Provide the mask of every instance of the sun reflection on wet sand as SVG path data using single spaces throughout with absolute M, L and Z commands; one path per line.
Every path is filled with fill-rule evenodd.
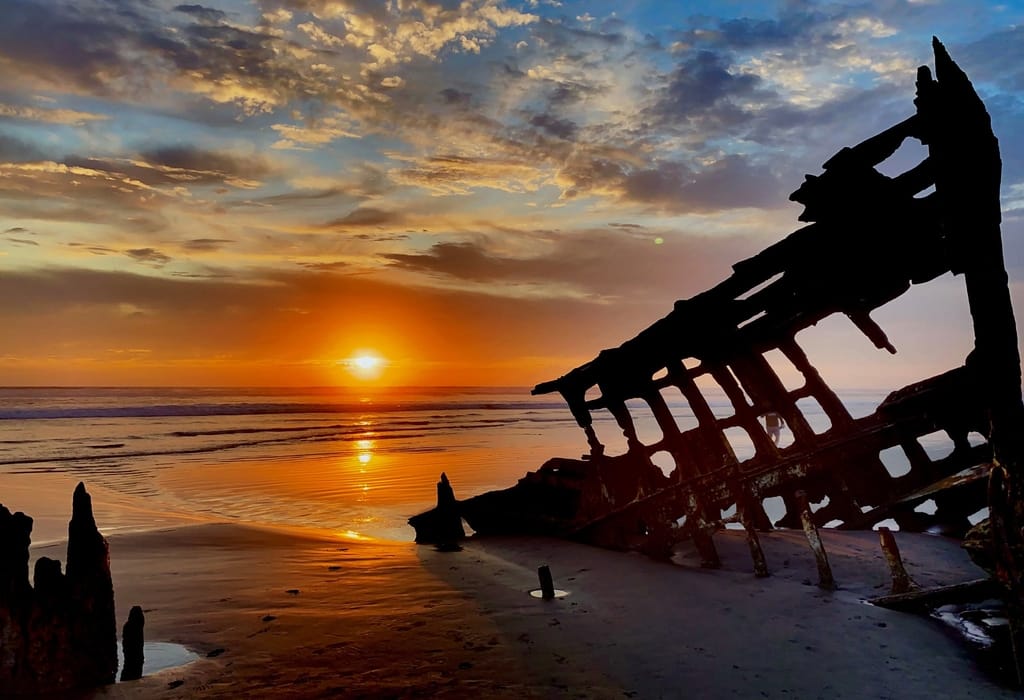
M 157 514 L 182 511 L 200 519 L 227 519 L 238 522 L 314 527 L 339 532 L 347 530 L 400 541 L 411 538 L 407 518 L 435 504 L 437 475 L 447 472 L 461 497 L 506 486 L 553 454 L 574 453 L 561 445 L 580 441 L 574 423 L 563 415 L 549 424 L 546 412 L 456 406 L 450 410 L 434 406 L 376 415 L 369 406 L 352 415 L 289 414 L 251 417 L 210 417 L 162 419 L 151 427 L 148 418 L 125 419 L 123 427 L 107 429 L 101 438 L 127 443 L 126 435 L 140 432 L 157 443 L 152 456 L 105 455 L 102 461 L 85 452 L 86 462 L 55 462 L 71 474 L 61 474 L 66 482 L 84 478 L 90 486 L 123 496 L 98 502 L 96 507 L 128 512 L 124 517 L 105 514 L 107 527 L 164 522 Z M 18 506 L 35 510 L 55 538 L 66 532 L 65 500 L 48 504 L 28 486 L 41 483 L 47 473 L 21 477 L 0 472 L 0 493 L 7 497 L 19 478 L 28 482 Z M 220 440 L 231 448 L 190 452 L 171 450 L 179 443 L 216 446 Z M 138 518 L 127 509 L 129 500 L 147 512 Z M 66 439 L 70 450 L 84 439 Z M 102 439 L 90 437 L 89 446 Z

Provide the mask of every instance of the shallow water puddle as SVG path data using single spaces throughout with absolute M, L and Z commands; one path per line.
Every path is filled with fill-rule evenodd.
M 198 654 L 179 644 L 164 642 L 144 642 L 144 651 L 143 676 L 147 676 L 167 669 L 186 665 L 200 658 Z M 119 669 L 123 667 L 122 648 L 118 645 L 118 661 Z

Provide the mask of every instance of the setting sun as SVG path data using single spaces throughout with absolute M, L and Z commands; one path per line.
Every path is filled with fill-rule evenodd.
M 346 368 L 351 375 L 361 380 L 374 380 L 381 376 L 383 370 L 387 363 L 383 358 L 374 352 L 370 351 L 359 351 L 349 358 L 341 360 L 337 363 Z
M 352 363 L 358 368 L 364 370 L 371 370 L 377 368 L 381 363 L 380 358 L 366 355 L 353 358 Z

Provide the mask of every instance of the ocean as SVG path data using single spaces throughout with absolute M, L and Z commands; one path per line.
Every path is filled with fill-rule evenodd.
M 460 499 L 510 485 L 551 457 L 578 457 L 588 449 L 585 438 L 558 396 L 532 396 L 526 388 L 461 387 L 376 389 L 336 388 L 0 388 L 0 503 L 35 517 L 34 542 L 63 538 L 70 513 L 71 489 L 82 480 L 93 494 L 99 526 L 106 532 L 155 528 L 189 521 L 230 520 L 258 524 L 325 528 L 357 537 L 412 540 L 407 518 L 434 505 L 438 476 L 446 471 Z M 841 396 L 854 416 L 868 415 L 885 395 L 881 392 L 847 391 Z M 625 442 L 609 414 L 596 416 L 596 432 L 614 455 Z M 635 414 L 641 439 L 647 442 L 659 432 L 652 416 L 637 404 Z M 682 399 L 669 405 L 683 429 L 696 425 L 692 413 Z M 803 407 L 813 428 L 827 429 L 827 420 L 816 406 Z M 732 409 L 724 395 L 708 394 L 714 412 L 726 416 Z M 753 449 L 741 439 L 733 445 L 741 459 Z

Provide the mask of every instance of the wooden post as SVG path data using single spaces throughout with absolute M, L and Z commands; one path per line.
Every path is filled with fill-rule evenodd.
M 145 622 L 143 610 L 140 606 L 133 606 L 130 611 L 127 620 L 122 629 L 123 666 L 121 676 L 121 681 L 135 680 L 142 677 L 144 661 L 144 626 Z
M 878 531 L 880 543 L 890 569 L 892 580 L 891 594 L 900 594 L 909 592 L 916 587 L 910 578 L 903 564 L 898 546 L 892 533 L 888 527 L 880 527 Z
M 553 581 L 549 567 L 547 565 L 543 565 L 538 568 L 538 573 L 543 600 L 552 600 L 555 596 Z
M 818 587 L 827 590 L 834 590 L 836 586 L 824 546 L 816 526 L 813 521 L 806 493 L 802 490 L 797 490 L 794 495 L 795 501 L 799 509 L 800 517 L 803 528 L 811 549 L 816 559 L 819 577 Z

